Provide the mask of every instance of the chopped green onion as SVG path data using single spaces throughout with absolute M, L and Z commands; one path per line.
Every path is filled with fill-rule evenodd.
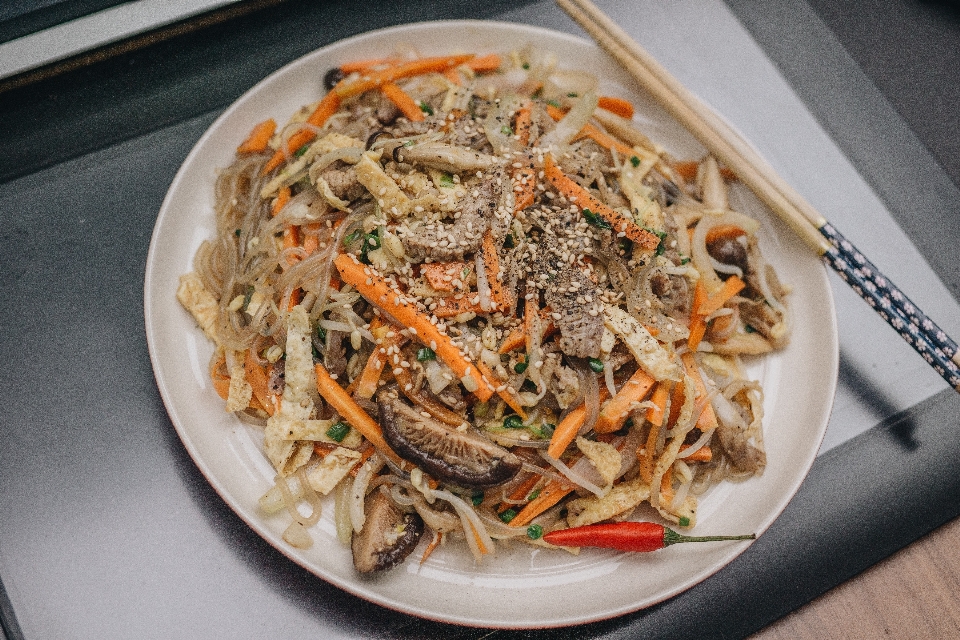
M 299 148 L 298 150 L 294 152 L 294 156 L 296 157 L 300 157 L 305 154 L 311 144 L 308 143 Z
M 503 245 L 505 249 L 510 249 L 515 248 L 515 244 L 514 239 L 512 234 L 507 234 L 504 241 L 504 245 Z
M 509 429 L 520 429 L 524 428 L 523 420 L 517 414 L 513 414 L 504 419 L 503 427 Z
M 543 535 L 543 529 L 541 525 L 537 524 L 533 524 L 528 527 L 526 533 L 531 540 L 535 540 L 540 539 Z
M 556 428 L 556 425 L 549 423 L 542 423 L 541 427 L 541 431 L 544 435 L 544 437 L 551 437 Z
M 318 337 L 321 342 L 325 342 L 326 340 L 327 333 L 324 327 L 318 326 L 316 330 Z
M 353 243 L 355 241 L 361 236 L 361 231 L 362 230 L 358 229 L 344 237 L 343 241 L 343 245 L 346 246 Z
M 605 220 L 602 217 L 588 209 L 582 209 L 583 215 L 587 223 L 593 226 L 603 229 L 612 229 L 612 226 Z
M 430 105 L 422 101 L 419 104 L 420 110 L 428 115 L 434 115 L 434 111 Z
M 447 173 L 442 173 L 439 179 L 439 182 L 442 187 L 452 188 L 454 186 L 454 182 L 452 176 Z
M 235 230 L 235 236 L 238 237 L 241 235 L 241 230 L 242 229 L 238 228 L 236 229 Z
M 750 325 L 748 323 L 746 326 L 745 324 L 745 329 L 746 333 L 756 333 L 756 329 Z
M 567 95 L 567 97 L 574 98 L 578 97 L 579 94 L 575 92 L 569 92 Z
M 499 518 L 505 523 L 509 523 L 516 517 L 517 513 L 516 509 L 511 508 L 499 514 Z
M 484 496 L 484 492 L 477 492 L 471 495 L 471 501 L 474 507 L 478 507 L 483 502 Z
M 547 103 L 548 104 L 556 108 L 561 108 L 561 105 L 559 101 L 555 100 L 548 100 Z
M 436 360 L 436 354 L 431 348 L 427 347 L 420 348 L 417 353 L 417 360 L 421 362 L 432 360 Z
M 529 494 L 526 499 L 527 501 L 531 501 L 539 497 L 540 493 L 541 493 L 542 489 L 538 488 Z
M 600 360 L 596 358 L 589 358 L 588 362 L 591 370 L 596 373 L 602 373 L 604 369 L 604 363 Z
M 514 134 L 513 130 L 508 126 L 505 125 L 501 127 L 501 133 L 507 136 L 513 136 Z
M 529 63 L 523 63 L 522 66 L 523 69 L 528 70 L 529 70 L 530 66 Z
M 326 435 L 339 444 L 346 437 L 350 430 L 350 426 L 342 421 L 339 421 L 333 425 L 326 431 Z
M 684 527 L 689 526 L 690 522 L 689 518 L 685 516 L 681 516 L 683 517 L 680 517 L 678 523 L 679 525 Z
M 519 374 L 524 372 L 528 367 L 528 363 L 525 358 L 523 361 L 521 361 L 514 365 L 514 371 Z
M 633 167 L 638 167 L 640 163 L 640 159 L 636 156 L 631 156 L 630 161 Z

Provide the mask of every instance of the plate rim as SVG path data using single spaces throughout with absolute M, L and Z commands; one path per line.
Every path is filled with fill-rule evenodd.
M 151 295 L 155 290 L 152 284 L 156 277 L 158 237 L 180 183 L 187 179 L 187 170 L 222 123 L 265 85 L 314 57 L 321 57 L 332 48 L 345 47 L 369 39 L 443 27 L 491 27 L 510 30 L 529 37 L 542 34 L 598 49 L 595 43 L 585 38 L 542 26 L 493 20 L 457 19 L 405 23 L 363 32 L 324 45 L 290 61 L 264 77 L 238 97 L 207 127 L 180 165 L 161 204 L 151 236 L 144 277 L 144 318 L 148 349 L 155 380 L 165 408 L 182 444 L 206 481 L 234 513 L 259 536 L 283 555 L 316 577 L 360 598 L 401 613 L 439 622 L 474 627 L 510 629 L 556 628 L 606 620 L 652 606 L 687 590 L 723 569 L 749 547 L 748 543 L 721 563 L 712 565 L 708 574 L 694 576 L 653 600 L 638 606 L 629 604 L 592 614 L 578 614 L 533 625 L 528 624 L 516 625 L 500 620 L 475 619 L 468 616 L 448 615 L 413 604 L 396 602 L 391 598 L 380 596 L 360 582 L 328 572 L 323 574 L 288 546 L 275 544 L 269 531 L 229 497 L 229 492 L 201 455 L 182 424 L 183 418 L 172 400 L 172 394 L 163 377 Z M 777 502 L 777 506 L 769 512 L 757 531 L 758 537 L 773 524 L 793 498 L 809 473 L 821 446 L 836 395 L 839 361 L 839 341 L 835 302 L 826 267 L 820 262 L 815 272 L 826 297 L 822 302 L 827 307 L 831 339 L 823 350 L 829 361 L 828 393 L 817 421 L 818 427 L 816 447 L 811 447 L 798 482 Z M 602 55 L 610 59 L 613 66 L 619 66 L 602 50 Z M 777 229 L 775 235 L 790 233 Z

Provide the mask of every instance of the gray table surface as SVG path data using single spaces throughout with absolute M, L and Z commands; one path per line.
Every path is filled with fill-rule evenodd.
M 154 385 L 143 334 L 143 269 L 156 210 L 182 158 L 223 107 L 264 74 L 318 46 L 371 28 L 420 19 L 474 17 L 523 21 L 577 33 L 576 27 L 549 2 L 466 4 L 450 2 L 398 3 L 373 16 L 345 3 L 288 2 L 267 15 L 207 32 L 208 42 L 175 42 L 14 96 L 0 95 L 0 120 L 27 124 L 0 153 L 0 326 L 4 327 L 0 396 L 7 408 L 0 422 L 0 579 L 8 597 L 0 597 L 0 619 L 9 638 L 276 637 L 489 637 L 487 632 L 418 621 L 351 597 L 292 564 L 247 528 L 211 489 L 180 445 Z M 651 2 L 600 3 L 684 81 L 746 134 L 784 174 L 945 328 L 960 335 L 960 264 L 951 251 L 960 235 L 957 93 L 960 89 L 960 18 L 947 7 L 901 0 L 883 3 L 776 0 L 763 4 L 732 0 L 664 7 Z M 942 436 L 957 424 L 958 398 L 835 278 L 841 345 L 840 388 L 822 454 L 800 493 L 770 531 L 718 576 L 655 608 L 606 622 L 566 630 L 492 633 L 492 637 L 673 637 L 690 632 L 719 637 L 744 636 L 871 564 L 960 512 L 955 465 L 960 459 L 959 444 Z M 267 47 L 257 59 L 236 60 L 221 41 L 235 34 L 297 31 L 302 41 L 286 47 Z M 697 35 L 682 54 L 677 46 L 687 32 Z

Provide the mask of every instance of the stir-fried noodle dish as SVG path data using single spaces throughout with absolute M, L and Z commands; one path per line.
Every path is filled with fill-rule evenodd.
M 711 157 L 679 160 L 646 136 L 628 100 L 602 94 L 593 75 L 559 68 L 556 55 L 530 47 L 510 53 L 423 58 L 409 54 L 345 63 L 323 77 L 328 92 L 278 128 L 272 119 L 257 125 L 216 180 L 216 236 L 199 246 L 193 272 L 182 276 L 177 296 L 215 345 L 209 373 L 228 410 L 263 431 L 263 453 L 276 470 L 275 484 L 259 501 L 264 514 L 290 522 L 283 537 L 293 547 L 310 547 L 323 496 L 332 494 L 337 537 L 352 549 L 355 568 L 363 573 L 388 569 L 414 553 L 421 563 L 440 544 L 468 549 L 478 562 L 504 545 L 548 545 L 541 537 L 551 530 L 646 515 L 686 529 L 696 524 L 698 496 L 717 483 L 738 481 L 762 473 L 766 463 L 762 432 L 763 389 L 744 375 L 744 361 L 777 350 L 788 341 L 787 292 L 758 248 L 758 221 L 730 207 L 737 179 Z

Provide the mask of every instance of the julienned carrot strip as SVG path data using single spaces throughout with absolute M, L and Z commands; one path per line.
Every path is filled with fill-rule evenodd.
M 707 394 L 706 387 L 701 376 L 697 365 L 691 352 L 686 352 L 681 355 L 681 359 L 688 374 L 694 381 L 696 389 L 696 399 L 699 403 Z M 708 402 L 697 421 L 697 427 L 704 431 L 708 431 L 717 428 L 718 424 L 717 417 L 712 407 Z
M 644 249 L 655 250 L 661 241 L 658 235 L 644 229 L 631 220 L 623 213 L 615 210 L 598 200 L 584 188 L 567 176 L 563 172 L 555 163 L 551 154 L 546 154 L 544 165 L 545 174 L 549 182 L 563 195 L 582 209 L 588 209 L 594 214 L 600 217 L 610 225 L 614 233 L 622 232 L 628 238 Z
M 462 86 L 462 79 L 461 72 L 456 68 L 451 68 L 441 73 L 452 83 L 458 86 Z
M 248 137 L 237 149 L 237 154 L 256 153 L 260 153 L 266 150 L 270 139 L 273 135 L 276 129 L 276 122 L 271 118 L 256 125 L 252 130 Z
M 360 469 L 373 454 L 376 450 L 376 448 L 368 444 L 361 452 L 361 456 L 349 472 L 352 477 L 356 476 Z
M 672 393 L 670 395 L 670 408 L 669 415 L 666 419 L 668 425 L 674 425 L 679 418 L 679 415 L 685 400 L 684 380 L 680 379 L 673 387 Z
M 601 146 L 608 149 L 616 149 L 619 153 L 628 157 L 632 156 L 634 152 L 632 148 L 602 131 L 592 124 L 586 123 L 573 139 L 576 140 L 586 137 L 591 138 Z M 566 115 L 565 111 L 547 103 L 546 109 L 551 118 L 558 121 Z
M 521 167 L 513 171 L 512 176 L 514 187 L 515 206 L 513 211 L 518 212 L 522 211 L 532 205 L 535 201 L 536 177 L 536 171 L 530 167 Z
M 664 423 L 667 401 L 670 396 L 670 385 L 665 383 L 658 384 L 651 397 L 654 407 L 647 409 L 646 417 L 649 422 L 661 427 Z M 675 385 L 675 389 L 680 385 Z
M 528 525 L 535 518 L 555 505 L 573 490 L 572 486 L 558 480 L 550 480 L 541 491 L 538 496 L 525 505 L 515 517 L 510 521 L 509 525 L 516 527 Z
M 696 180 L 700 162 L 695 160 L 690 161 L 679 161 L 672 164 L 671 166 L 675 172 L 687 182 L 692 182 Z M 720 167 L 720 175 L 726 180 L 732 182 L 737 181 L 738 177 L 733 171 L 726 167 Z
M 399 79 L 435 72 L 441 73 L 448 69 L 464 63 L 474 58 L 474 54 L 425 58 L 404 63 L 381 70 L 373 71 L 354 81 L 342 83 L 336 86 L 331 92 L 342 99 L 363 93 Z
M 676 162 L 671 166 L 674 170 L 684 181 L 689 182 L 695 181 L 699 165 L 698 161 L 692 160 L 694 161 L 680 161 Z
M 441 544 L 443 536 L 442 532 L 435 531 L 433 540 L 428 545 L 425 549 L 418 564 L 422 565 L 429 557 L 437 547 Z
M 319 233 L 321 229 L 321 223 L 309 223 L 302 228 L 302 246 L 307 256 L 312 255 L 319 247 Z
M 386 362 L 386 355 L 380 352 L 380 343 L 374 345 L 374 349 L 368 359 L 362 372 L 355 380 L 357 384 L 353 394 L 365 399 L 369 399 L 373 396 L 377 389 L 379 379 Z M 383 324 L 379 317 L 375 316 L 371 322 L 369 328 L 371 332 L 377 331 Z
M 731 275 L 724 282 L 722 287 L 716 292 L 710 295 L 699 307 L 698 313 L 703 316 L 708 316 L 723 307 L 725 303 L 746 287 L 742 279 L 736 275 Z
M 525 327 L 512 330 L 503 341 L 498 350 L 501 355 L 522 347 L 526 344 L 527 337 L 529 330 Z M 557 330 L 556 326 L 551 317 L 549 306 L 539 311 L 543 329 L 543 338 L 545 339 L 553 335 Z
M 633 149 L 629 146 L 612 137 L 591 124 L 587 123 L 576 136 L 575 139 L 586 137 L 591 138 L 601 146 L 607 149 L 615 150 L 619 153 L 629 158 L 634 155 Z
M 598 99 L 598 107 L 604 109 L 624 118 L 628 119 L 632 119 L 634 115 L 634 107 L 631 102 L 622 98 L 607 96 L 600 96 Z
M 514 127 L 514 134 L 518 136 L 518 140 L 523 147 L 529 146 L 530 140 L 530 131 L 532 124 L 532 107 L 530 101 L 525 101 L 518 110 L 515 118 Z
M 305 122 L 315 127 L 321 127 L 333 115 L 340 109 L 340 97 L 332 91 L 321 99 L 316 108 Z M 287 153 L 292 154 L 316 137 L 315 130 L 304 128 L 291 135 L 287 142 Z M 283 150 L 279 149 L 274 154 L 262 170 L 262 174 L 267 174 L 284 162 L 286 155 Z
M 382 66 L 393 66 L 399 63 L 400 59 L 394 57 L 386 58 L 368 59 L 348 62 L 340 65 L 339 68 L 344 74 L 348 74 L 356 72 L 365 72 L 375 67 Z
M 380 86 L 380 90 L 390 101 L 394 103 L 403 115 L 410 121 L 423 121 L 425 116 L 419 105 L 415 102 L 411 96 L 395 83 L 389 82 Z
M 692 454 L 679 458 L 686 462 L 708 462 L 712 460 L 712 450 L 709 445 L 704 445 Z M 683 445 L 680 449 L 681 454 L 691 446 L 689 445 Z
M 552 436 L 547 450 L 548 454 L 554 458 L 559 458 L 570 444 L 574 441 L 584 423 L 586 416 L 586 410 L 585 403 L 581 405 L 569 412 L 556 428 Z M 600 402 L 605 401 L 610 396 L 605 386 L 600 386 Z
M 271 213 L 274 217 L 279 213 L 291 198 L 291 188 L 288 186 L 284 186 L 278 190 L 278 192 L 272 204 Z
M 253 395 L 263 408 L 269 415 L 273 415 L 276 408 L 275 401 L 276 397 L 269 393 L 269 386 L 267 374 L 256 360 L 253 347 L 247 350 L 244 365 L 246 381 L 251 385 Z
M 501 381 L 497 376 L 487 365 L 482 362 L 477 362 L 476 365 L 481 375 L 481 385 L 488 383 L 496 389 L 498 389 L 497 394 L 521 419 L 526 420 L 527 416 L 520 399 L 516 391 Z
M 620 429 L 632 409 L 633 402 L 640 402 L 654 384 L 655 379 L 647 374 L 640 368 L 636 372 L 606 404 L 600 412 L 594 430 L 598 433 L 609 433 Z
M 709 244 L 725 238 L 734 238 L 747 235 L 747 233 L 741 226 L 730 224 L 718 225 L 711 228 L 707 233 L 704 241 Z
M 444 319 L 454 317 L 466 312 L 483 313 L 482 309 L 478 303 L 474 303 L 471 298 L 477 295 L 472 293 L 459 298 L 453 297 L 448 297 L 439 299 L 436 307 L 432 312 L 437 318 Z
M 229 375 L 226 376 L 220 375 L 225 365 L 225 358 L 221 357 L 218 361 L 211 366 L 210 372 L 211 378 L 214 388 L 217 393 L 223 400 L 227 400 L 229 395 L 230 379 Z
M 501 66 L 502 62 L 501 57 L 496 54 L 489 54 L 484 56 L 475 57 L 465 63 L 466 66 L 475 72 L 487 72 L 496 70 Z
M 346 422 L 356 429 L 379 451 L 399 464 L 401 460 L 384 439 L 380 427 L 346 392 L 330 375 L 321 363 L 316 363 L 315 368 L 318 392 Z
M 690 330 L 688 340 L 688 347 L 691 352 L 696 350 L 705 333 L 706 327 L 704 316 L 701 312 L 701 308 L 706 300 L 706 292 L 702 278 L 696 282 L 691 310 Z
M 672 484 L 672 480 L 673 466 L 671 465 L 666 470 L 661 477 L 660 490 L 660 505 L 670 505 L 673 501 L 674 495 L 675 495 Z
M 499 256 L 492 233 L 489 229 L 483 236 L 481 251 L 483 262 L 485 267 L 487 280 L 490 290 L 490 296 L 496 306 L 493 310 L 508 314 L 512 306 L 503 285 Z
M 431 287 L 439 291 L 451 292 L 456 289 L 455 280 L 459 280 L 462 284 L 468 274 L 472 271 L 472 267 L 461 261 L 456 261 L 452 262 L 444 262 L 424 263 L 420 265 L 420 273 Z
M 349 254 L 341 254 L 336 258 L 335 263 L 344 282 L 351 285 L 372 304 L 385 311 L 398 322 L 411 330 L 419 341 L 428 346 L 449 366 L 465 385 L 469 391 L 474 392 L 481 401 L 487 401 L 493 394 L 492 386 L 483 383 L 474 364 L 454 345 L 446 334 L 441 333 L 428 317 L 403 299 L 403 294 L 389 286 L 381 276 Z

